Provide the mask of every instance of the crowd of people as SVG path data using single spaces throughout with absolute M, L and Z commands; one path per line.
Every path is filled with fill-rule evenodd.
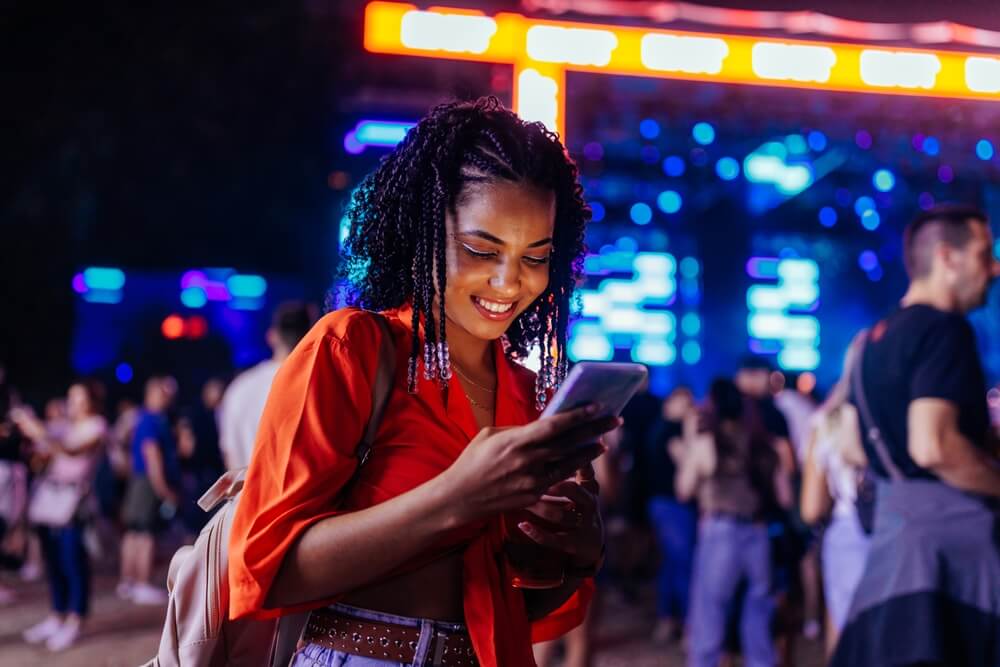
M 171 375 L 156 375 L 146 380 L 141 405 L 123 398 L 113 415 L 105 407 L 105 386 L 92 379 L 72 383 L 65 397 L 48 400 L 41 416 L 18 398 L 17 391 L 0 381 L 0 516 L 4 563 L 27 581 L 45 575 L 51 598 L 51 613 L 23 632 L 24 640 L 60 652 L 76 643 L 90 608 L 92 560 L 118 548 L 120 576 L 114 593 L 123 600 L 140 605 L 165 605 L 168 591 L 156 577 L 157 539 L 167 533 L 167 544 L 192 542 L 211 516 L 196 505 L 199 498 L 224 471 L 248 465 L 256 428 L 274 372 L 315 319 L 313 309 L 301 303 L 286 303 L 277 308 L 266 337 L 273 356 L 238 375 L 228 386 L 221 378 L 209 378 L 190 405 L 178 405 L 179 387 Z M 0 587 L 0 604 L 15 602 L 12 590 Z
M 682 642 L 690 667 L 715 667 L 741 659 L 749 667 L 793 665 L 797 636 L 825 637 L 831 665 L 1000 665 L 1000 546 L 996 541 L 1000 472 L 997 430 L 987 410 L 985 379 L 967 312 L 980 306 L 1000 270 L 986 216 L 975 208 L 941 205 L 918 216 L 907 229 L 903 249 L 911 285 L 897 309 L 853 338 L 839 380 L 820 403 L 759 357 L 747 357 L 732 378 L 714 378 L 700 401 L 684 386 L 661 399 L 646 391 L 635 397 L 621 421 L 590 405 L 539 419 L 554 389 L 566 376 L 568 312 L 581 265 L 587 210 L 574 167 L 555 136 L 488 99 L 437 107 L 359 188 L 348 214 L 361 308 L 341 308 L 318 321 L 302 303 L 279 306 L 267 336 L 274 356 L 231 382 L 208 381 L 194 405 L 178 408 L 178 384 L 167 374 L 147 379 L 142 405 L 121 404 L 112 420 L 105 410 L 103 388 L 91 381 L 76 382 L 39 416 L 0 381 L 0 482 L 5 552 L 27 572 L 42 562 L 51 595 L 51 613 L 24 632 L 24 639 L 60 652 L 78 641 L 86 619 L 91 592 L 91 554 L 117 540 L 121 558 L 117 596 L 133 603 L 163 605 L 168 592 L 154 579 L 157 533 L 171 525 L 191 542 L 208 519 L 195 502 L 224 470 L 250 466 L 229 534 L 229 619 L 252 621 L 310 610 L 294 665 L 339 665 L 354 655 L 373 665 L 440 665 L 445 653 L 488 667 L 550 664 L 561 640 L 569 667 L 590 665 L 593 621 L 609 588 L 641 601 L 643 585 L 656 590 L 655 642 Z M 514 582 L 513 540 L 538 562 L 552 558 L 560 571 L 543 586 Z M 516 362 L 540 347 L 541 369 L 533 374 Z

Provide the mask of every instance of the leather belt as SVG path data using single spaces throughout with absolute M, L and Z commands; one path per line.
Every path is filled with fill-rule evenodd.
M 397 661 L 408 664 L 414 663 L 421 632 L 420 628 L 411 626 L 361 618 L 332 609 L 322 609 L 311 612 L 303 637 L 304 641 L 349 654 L 385 660 Z M 475 667 L 479 665 L 469 635 L 465 632 L 451 632 L 434 629 L 423 665 L 438 667 Z

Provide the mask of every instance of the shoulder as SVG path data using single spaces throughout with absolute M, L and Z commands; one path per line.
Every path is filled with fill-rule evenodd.
M 320 318 L 298 345 L 306 347 L 324 343 L 333 343 L 351 348 L 366 347 L 378 342 L 381 337 L 383 331 L 376 319 L 375 313 L 356 307 L 345 307 L 328 313 Z M 386 318 L 391 322 L 393 318 Z

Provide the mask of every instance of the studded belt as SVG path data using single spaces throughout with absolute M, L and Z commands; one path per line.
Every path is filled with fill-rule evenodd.
M 303 637 L 304 641 L 349 654 L 385 660 L 397 661 L 408 664 L 414 663 L 421 632 L 420 628 L 388 622 L 360 618 L 332 609 L 322 609 L 311 612 Z M 452 632 L 434 629 L 423 665 L 438 667 L 475 667 L 479 664 L 475 656 L 469 635 L 465 632 Z

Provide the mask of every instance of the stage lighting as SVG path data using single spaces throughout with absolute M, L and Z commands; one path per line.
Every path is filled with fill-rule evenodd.
M 652 220 L 652 210 L 647 204 L 639 202 L 633 205 L 630 210 L 630 216 L 633 222 L 640 225 L 646 225 Z
M 121 362 L 123 363 L 118 364 L 115 370 L 116 379 L 122 384 L 126 384 L 133 379 L 133 368 L 127 363 Z
M 862 196 L 857 198 L 854 205 L 854 210 L 859 217 L 863 215 L 866 211 L 875 209 L 875 202 L 870 196 Z
M 922 149 L 927 155 L 935 156 L 939 154 L 940 150 L 940 141 L 935 137 L 929 136 L 923 138 L 922 145 Z
M 871 148 L 873 142 L 871 134 L 865 130 L 858 130 L 855 135 L 855 142 L 858 147 L 866 150 Z
M 709 145 L 713 143 L 716 135 L 714 127 L 710 124 L 706 122 L 700 122 L 695 124 L 692 130 L 692 136 L 696 142 L 704 146 Z
M 892 172 L 887 169 L 879 169 L 873 174 L 872 181 L 873 184 L 876 189 L 882 192 L 887 192 L 893 189 L 895 182 L 895 178 Z
M 587 66 L 604 67 L 610 63 L 612 54 L 619 44 L 618 37 L 611 31 L 582 28 L 568 28 L 544 25 L 537 25 L 528 28 L 526 35 L 526 52 L 532 59 L 542 62 Z
M 675 191 L 667 190 L 660 193 L 657 199 L 657 205 L 665 214 L 673 214 L 680 210 L 682 206 L 682 197 Z
M 992 143 L 986 139 L 980 139 L 976 145 L 976 153 L 978 158 L 985 161 L 990 160 L 994 155 L 994 148 Z
M 733 180 L 739 176 L 740 169 L 739 164 L 733 157 L 723 157 L 718 160 L 716 164 L 716 172 L 719 177 L 724 180 L 729 181 Z
M 681 260 L 679 266 L 680 272 L 683 277 L 691 279 L 697 278 L 700 272 L 700 265 L 697 259 L 693 257 L 686 257 Z
M 937 175 L 939 180 L 943 183 L 951 183 L 954 179 L 954 172 L 952 168 L 948 165 L 942 165 L 938 168 Z
M 125 274 L 120 270 L 115 268 L 89 267 L 83 271 L 83 279 L 85 284 L 88 289 L 97 290 L 121 290 L 125 283 Z
M 597 142 L 589 142 L 584 145 L 583 152 L 586 159 L 593 161 L 598 161 L 602 159 L 604 155 L 604 150 L 602 145 Z
M 181 291 L 180 299 L 183 305 L 189 308 L 200 308 L 206 305 L 208 299 L 204 290 L 200 287 L 188 287 Z
M 879 227 L 881 222 L 879 214 L 873 209 L 867 209 L 860 217 L 862 226 L 869 231 L 873 231 Z
M 660 126 L 655 120 L 646 118 L 640 122 L 639 129 L 640 133 L 643 138 L 652 140 L 659 136 L 660 132 Z
M 918 203 L 919 207 L 923 210 L 928 210 L 934 206 L 935 202 L 933 195 L 927 192 L 922 192 L 918 197 Z
M 241 298 L 254 299 L 263 297 L 267 290 L 267 282 L 262 276 L 249 274 L 234 274 L 227 279 L 226 285 L 231 295 L 235 298 Z
M 819 210 L 819 220 L 821 225 L 828 228 L 832 227 L 836 224 L 838 217 L 834 208 L 827 206 L 824 207 Z
M 891 51 L 886 50 L 864 49 L 860 56 L 860 75 L 863 82 L 871 86 L 891 88 L 931 89 L 935 87 L 937 75 L 941 69 L 941 60 L 935 54 Z
M 824 133 L 817 130 L 813 130 L 807 134 L 807 141 L 810 148 L 815 151 L 818 152 L 825 150 L 827 143 L 827 138 Z
M 682 347 L 682 358 L 687 365 L 696 365 L 701 359 L 701 345 L 696 341 L 686 341 Z
M 589 205 L 591 209 L 591 220 L 594 222 L 599 222 L 605 219 L 606 212 L 605 207 L 600 202 L 594 201 L 590 201 Z
M 166 317 L 161 324 L 161 331 L 163 336 L 168 339 L 178 339 L 183 336 L 185 324 L 183 318 L 175 313 Z
M 672 155 L 665 158 L 662 165 L 665 174 L 672 177 L 679 177 L 685 173 L 686 167 L 684 160 L 680 156 Z
M 701 321 L 699 316 L 694 313 L 686 313 L 681 320 L 681 329 L 684 334 L 690 337 L 695 337 L 700 333 L 701 327 Z
M 860 253 L 858 259 L 858 263 L 861 269 L 867 272 L 872 270 L 880 264 L 877 255 L 871 250 L 865 250 Z

